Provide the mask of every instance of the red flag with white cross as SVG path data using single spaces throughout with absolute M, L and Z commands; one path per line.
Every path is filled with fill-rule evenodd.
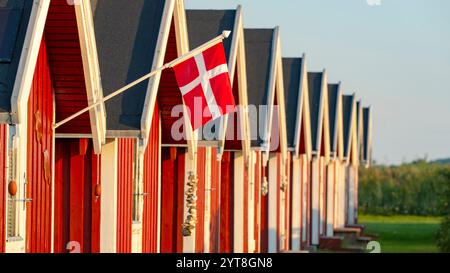
M 177 82 L 184 99 L 184 103 L 188 110 L 191 124 L 194 131 L 209 122 L 236 110 L 235 101 L 233 95 L 223 43 L 221 42 L 178 64 L 173 67 L 176 76 Z

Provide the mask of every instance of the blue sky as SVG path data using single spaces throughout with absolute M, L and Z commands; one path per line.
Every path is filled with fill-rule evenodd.
M 301 56 L 304 51 L 308 58 L 309 70 L 318 71 L 327 68 L 330 82 L 342 81 L 345 93 L 356 93 L 358 97 L 363 99 L 363 105 L 372 105 L 374 112 L 374 159 L 379 163 L 395 164 L 426 156 L 430 159 L 450 157 L 450 0 L 368 0 L 381 1 L 381 5 L 374 6 L 368 5 L 367 0 L 191 0 L 185 0 L 186 8 L 193 9 L 213 9 L 234 8 L 239 4 L 243 6 L 245 27 L 253 27 L 262 28 L 280 26 L 283 51 L 285 57 Z

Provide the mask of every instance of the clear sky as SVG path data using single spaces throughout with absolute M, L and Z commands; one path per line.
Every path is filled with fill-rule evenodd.
M 450 0 L 185 0 L 186 9 L 215 9 L 234 8 L 240 3 L 244 9 L 244 27 L 261 28 L 280 26 L 283 51 L 283 55 L 287 57 L 301 56 L 304 51 L 307 55 L 309 70 L 316 71 L 327 69 L 330 82 L 342 81 L 345 93 L 356 93 L 358 98 L 363 99 L 363 105 L 372 105 L 374 113 L 374 159 L 380 163 L 395 164 L 421 158 L 427 155 L 429 159 L 450 157 Z M 369 5 L 368 2 L 378 3 L 381 5 Z

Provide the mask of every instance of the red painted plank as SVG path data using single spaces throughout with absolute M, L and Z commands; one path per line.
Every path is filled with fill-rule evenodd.
M 220 240 L 219 253 L 233 253 L 233 229 L 234 193 L 234 187 L 233 183 L 234 179 L 234 162 L 233 158 L 234 154 L 231 152 L 224 152 L 223 155 L 221 165 L 221 173 L 220 196 Z
M 54 252 L 61 253 L 67 252 L 67 243 L 71 241 L 76 241 L 80 243 L 81 251 L 86 253 L 93 252 L 99 252 L 100 234 L 100 198 L 97 198 L 94 191 L 95 187 L 100 181 L 99 173 L 100 158 L 93 153 L 92 142 L 86 139 L 57 139 L 55 145 L 55 209 L 54 240 Z
M 162 127 L 162 138 L 163 144 L 186 144 L 186 141 L 178 141 L 174 139 L 171 133 L 174 122 L 180 118 L 175 118 L 171 115 L 173 107 L 178 105 L 182 105 L 182 98 L 175 77 L 173 70 L 167 69 L 162 72 L 158 94 L 158 102 L 161 111 Z M 172 23 L 165 56 L 165 63 L 166 63 L 174 59 L 178 56 L 177 49 L 177 43 L 175 33 L 175 27 L 173 21 Z
M 132 219 L 133 185 L 134 148 L 136 140 L 134 139 L 118 139 L 118 213 L 117 218 L 118 223 L 117 232 L 117 253 L 131 253 L 132 228 Z
M 156 103 L 147 147 L 144 160 L 144 192 L 150 194 L 144 197 L 143 222 L 143 242 L 142 249 L 144 253 L 156 253 L 158 250 L 157 240 L 158 242 L 158 211 L 160 202 L 159 191 L 159 176 L 160 172 L 159 167 L 159 163 L 160 121 L 158 105 Z
M 70 163 L 71 167 L 70 172 L 70 211 L 69 215 L 71 222 L 69 234 L 69 240 L 74 241 L 80 243 L 82 249 L 83 249 L 84 235 L 84 215 L 85 205 L 84 200 L 85 180 L 84 171 L 86 167 L 84 159 L 84 154 L 80 153 L 78 143 L 73 141 L 72 145 Z
M 161 211 L 161 244 L 160 248 L 162 253 L 178 253 L 182 252 L 182 239 L 181 226 L 183 222 L 184 186 L 184 180 L 186 149 L 172 147 L 170 148 L 162 148 L 162 160 L 161 181 L 162 190 Z
M 41 45 L 28 104 L 28 145 L 27 164 L 28 198 L 32 198 L 33 202 L 27 203 L 27 225 L 26 248 L 27 252 L 50 252 L 51 248 L 51 195 L 52 191 L 51 187 L 52 159 L 52 132 L 51 128 L 53 119 L 53 99 L 52 86 L 49 67 L 45 39 L 41 42 Z
M 75 12 L 74 5 L 67 5 L 67 1 L 51 1 L 48 17 L 45 29 L 45 36 L 47 41 L 48 51 L 48 57 L 51 69 L 51 73 L 54 83 L 56 103 L 56 120 L 60 121 L 69 115 L 63 102 L 67 102 L 76 109 L 70 109 L 70 115 L 81 109 L 87 105 L 87 99 L 83 67 Z M 89 113 L 58 128 L 57 133 L 80 133 L 87 134 L 91 133 Z M 66 86 L 74 86 L 79 87 L 76 89 L 67 89 Z

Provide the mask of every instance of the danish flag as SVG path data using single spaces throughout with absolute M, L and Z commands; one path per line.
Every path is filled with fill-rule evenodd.
M 223 43 L 221 42 L 178 64 L 173 67 L 178 85 L 184 99 L 184 103 L 188 110 L 191 124 L 194 131 L 209 122 L 229 113 L 234 112 L 236 108 L 230 81 Z

